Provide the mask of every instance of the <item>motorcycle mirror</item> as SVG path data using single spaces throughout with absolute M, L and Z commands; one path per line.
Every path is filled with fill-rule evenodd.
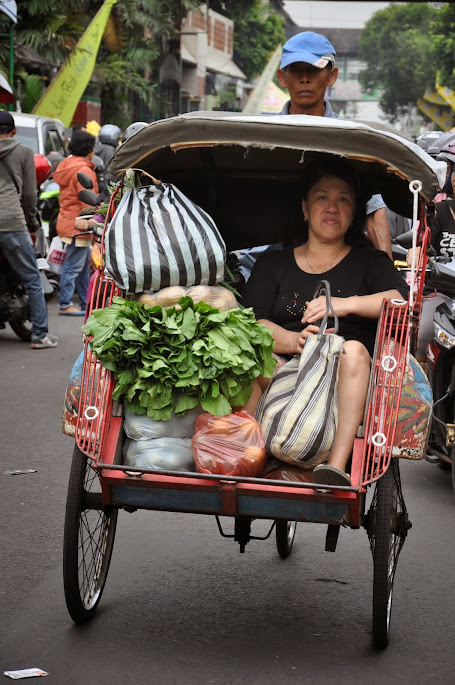
M 79 200 L 84 203 L 91 206 L 97 206 L 100 202 L 100 196 L 88 189 L 84 189 L 78 192 L 78 196 Z
M 408 248 L 408 249 L 412 247 L 413 235 L 413 234 L 412 230 L 395 237 L 392 241 L 393 242 L 391 243 L 400 245 L 401 247 Z
M 82 172 L 77 172 L 77 179 L 81 186 L 82 185 L 84 189 L 90 190 L 93 189 L 93 183 L 90 177 L 85 174 Z

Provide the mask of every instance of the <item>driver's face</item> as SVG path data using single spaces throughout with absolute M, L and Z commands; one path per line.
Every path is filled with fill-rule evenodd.
M 324 97 L 327 88 L 331 86 L 336 82 L 338 71 L 337 67 L 331 68 L 319 68 L 304 62 L 297 62 L 290 65 L 285 69 L 278 69 L 277 76 L 280 84 L 288 90 L 291 102 L 290 114 L 309 114 L 320 115 L 324 113 Z M 317 111 L 322 108 L 322 112 Z

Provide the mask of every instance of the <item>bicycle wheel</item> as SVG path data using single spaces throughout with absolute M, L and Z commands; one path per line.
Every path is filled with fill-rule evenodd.
M 276 544 L 278 553 L 283 559 L 289 556 L 292 550 L 295 536 L 297 521 L 288 521 L 279 519 L 281 520 L 276 520 Z
M 69 482 L 64 532 L 63 569 L 65 599 L 70 616 L 77 623 L 82 623 L 93 615 L 101 598 L 109 568 L 115 536 L 118 510 L 103 506 L 99 475 L 91 466 L 91 460 L 75 446 Z
M 388 645 L 390 633 L 393 587 L 394 578 L 399 554 L 404 543 L 410 524 L 402 493 L 398 459 L 393 459 L 387 471 L 376 484 L 375 491 L 368 515 L 367 529 L 373 556 L 374 569 L 373 582 L 373 640 L 375 647 L 382 649 Z

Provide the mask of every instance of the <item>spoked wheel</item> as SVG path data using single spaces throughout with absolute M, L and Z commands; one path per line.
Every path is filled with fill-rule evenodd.
M 292 550 L 295 536 L 297 521 L 288 521 L 279 519 L 281 520 L 276 520 L 276 544 L 279 555 L 283 558 L 285 558 L 289 556 Z
M 375 647 L 382 649 L 388 646 L 390 631 L 393 585 L 398 558 L 409 528 L 411 527 L 402 493 L 398 459 L 392 459 L 390 466 L 386 472 L 377 483 L 367 518 L 367 529 L 373 556 L 374 567 L 373 588 L 373 639 Z
M 77 623 L 82 623 L 93 615 L 101 598 L 109 568 L 115 536 L 118 514 L 118 509 L 103 507 L 99 475 L 91 466 L 91 460 L 80 451 L 76 445 L 74 451 L 68 490 L 64 534 L 63 567 L 65 599 L 70 616 Z

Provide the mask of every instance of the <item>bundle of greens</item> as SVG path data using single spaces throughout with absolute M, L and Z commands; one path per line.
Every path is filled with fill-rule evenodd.
M 257 323 L 252 308 L 220 311 L 202 302 L 195 304 L 188 296 L 179 300 L 179 308 L 152 307 L 115 297 L 110 307 L 93 311 L 82 330 L 89 336 L 93 336 L 89 343 L 104 367 L 111 370 L 116 380 L 114 399 L 126 396 L 132 413 L 145 414 L 156 420 L 168 420 L 172 414 L 183 415 L 188 410 L 200 404 L 205 411 L 218 416 L 229 414 L 233 407 L 243 406 L 250 396 L 253 382 L 259 375 L 272 377 L 276 362 L 272 358 L 273 340 L 269 329 Z

